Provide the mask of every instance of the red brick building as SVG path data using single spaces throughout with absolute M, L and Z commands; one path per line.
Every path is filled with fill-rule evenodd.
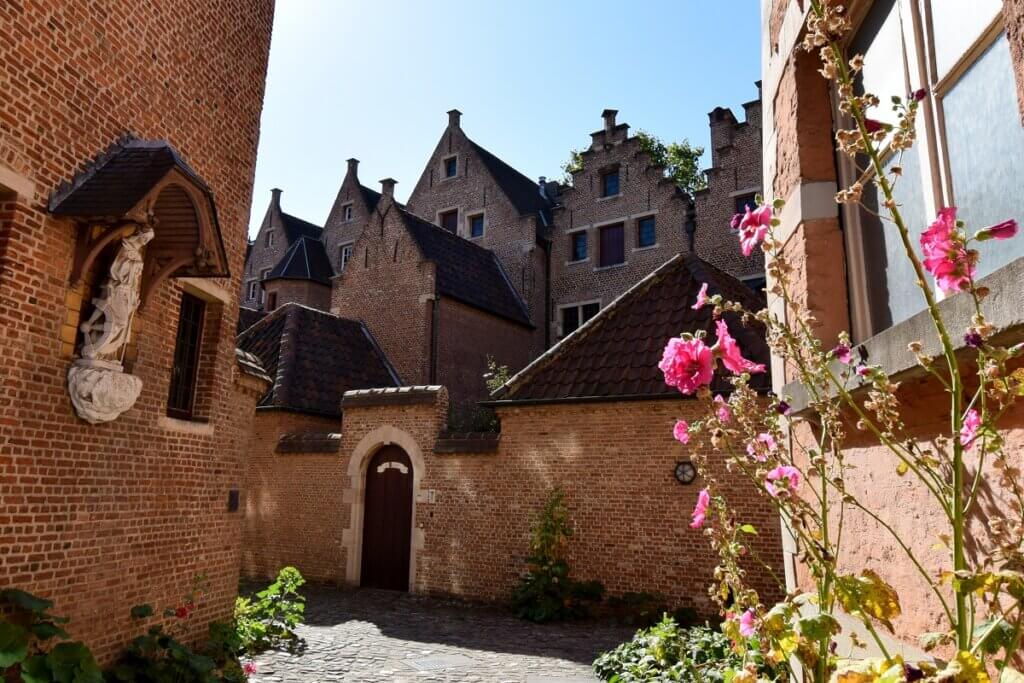
M 107 661 L 140 632 L 128 617 L 131 605 L 146 602 L 159 606 L 178 604 L 199 573 L 209 577 L 209 590 L 195 615 L 196 625 L 230 616 L 239 574 L 242 524 L 238 503 L 244 480 L 243 449 L 255 402 L 266 391 L 266 376 L 251 356 L 237 356 L 234 336 L 273 10 L 272 1 L 219 3 L 9 3 L 0 8 L 0 120 L 0 321 L 6 358 L 0 370 L 0 585 L 21 588 L 55 600 L 54 612 L 71 617 L 68 629 Z M 218 60 L 204 58 L 216 44 Z
M 664 341 L 680 332 L 712 329 L 710 309 L 691 309 L 701 282 L 709 282 L 710 291 L 758 306 L 757 296 L 736 280 L 696 257 L 677 255 L 515 376 L 492 402 L 503 424 L 500 435 L 454 435 L 446 432 L 447 391 L 439 385 L 348 391 L 343 395 L 343 420 L 307 426 L 301 435 L 294 425 L 300 417 L 277 412 L 259 425 L 259 446 L 254 445 L 246 533 L 245 572 L 264 577 L 281 564 L 295 564 L 311 579 L 503 601 L 524 570 L 531 524 L 552 486 L 563 487 L 575 528 L 569 559 L 575 577 L 600 580 L 612 596 L 639 590 L 661 594 L 670 604 L 712 611 L 706 591 L 716 559 L 703 533 L 689 528 L 686 519 L 700 488 L 700 478 L 685 485 L 675 478 L 677 464 L 689 454 L 671 437 L 675 419 L 693 417 L 708 408 L 666 386 L 657 367 Z M 780 557 L 779 525 L 757 495 L 743 495 L 743 483 L 736 482 L 736 508 L 762 531 L 753 547 L 771 564 Z M 729 326 L 748 357 L 767 361 L 767 347 L 759 332 L 729 316 Z M 769 597 L 782 595 L 766 574 L 751 566 L 753 580 Z M 385 480 L 404 493 L 393 499 L 378 488 Z M 405 510 L 404 515 L 381 516 L 381 510 Z M 356 269 L 363 245 L 357 243 Z M 349 285 L 350 268 L 340 290 Z M 387 207 L 387 191 L 378 208 Z
M 906 345 L 924 339 L 924 354 L 938 352 L 920 293 L 894 230 L 877 220 L 878 201 L 873 184 L 865 183 L 863 206 L 835 204 L 835 192 L 856 180 L 859 173 L 834 147 L 833 130 L 850 126 L 833 115 L 836 95 L 818 72 L 819 56 L 800 49 L 809 4 L 798 0 L 764 0 L 765 32 L 763 36 L 764 186 L 766 197 L 786 200 L 780 226 L 789 262 L 797 266 L 795 298 L 819 321 L 818 335 L 826 349 L 847 329 L 860 353 L 901 383 L 898 396 L 908 435 L 926 448 L 948 430 L 948 407 L 943 388 L 920 367 Z M 924 230 L 941 207 L 958 206 L 971 231 L 1008 218 L 1020 218 L 1019 203 L 1011 200 L 1024 178 L 1019 162 L 1024 146 L 1024 33 L 1024 6 L 1015 0 L 970 2 L 874 0 L 847 3 L 854 29 L 847 42 L 850 56 L 864 54 L 863 87 L 887 103 L 892 95 L 904 96 L 923 88 L 916 145 L 899 158 L 886 153 L 884 165 L 903 167 L 895 195 L 912 234 Z M 854 466 L 846 476 L 847 491 L 874 503 L 880 517 L 907 543 L 931 575 L 948 566 L 948 553 L 935 547 L 935 534 L 946 525 L 943 513 L 910 479 L 896 476 L 897 463 L 889 451 L 862 433 L 851 433 L 844 461 Z M 893 538 L 875 521 L 855 511 L 844 521 L 851 541 L 837 561 L 839 572 L 871 568 L 898 590 L 902 604 L 915 606 L 895 621 L 896 635 L 907 639 L 936 628 L 942 610 L 927 585 L 905 561 Z M 979 284 L 992 290 L 986 314 L 1002 344 L 1022 339 L 1020 288 L 1024 243 L 1019 239 L 980 244 Z M 951 331 L 968 329 L 975 311 L 972 298 L 959 293 L 939 302 Z M 1012 468 L 1022 467 L 1019 444 L 1024 443 L 1024 415 L 1017 406 L 1001 418 Z M 996 486 L 988 493 L 984 512 L 971 518 L 971 531 L 985 537 L 984 518 L 1018 506 L 1007 491 Z M 774 377 L 776 392 L 791 395 L 795 411 L 806 407 L 806 395 L 777 360 Z M 796 559 L 796 544 L 787 543 L 787 570 L 793 586 L 808 586 L 806 570 Z M 786 315 L 780 301 L 768 302 L 779 315 Z M 876 115 L 886 119 L 889 108 L 883 104 Z

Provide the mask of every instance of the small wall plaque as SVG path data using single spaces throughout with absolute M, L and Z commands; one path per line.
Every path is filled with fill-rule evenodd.
M 238 489 L 230 489 L 228 497 L 228 512 L 237 512 L 239 508 L 240 500 L 240 494 Z

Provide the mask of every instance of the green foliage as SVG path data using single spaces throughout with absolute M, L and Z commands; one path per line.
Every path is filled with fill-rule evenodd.
M 680 142 L 665 143 L 659 138 L 644 131 L 640 131 L 636 134 L 640 141 L 641 150 L 650 156 L 652 163 L 664 167 L 665 176 L 671 179 L 684 191 L 692 195 L 695 191 L 706 187 L 706 181 L 699 167 L 699 161 L 704 152 L 703 147 L 693 146 L 686 138 Z
M 306 582 L 299 571 L 292 566 L 281 569 L 275 581 L 266 588 L 252 596 L 237 598 L 235 606 L 235 631 L 239 639 L 240 648 L 250 654 L 273 648 L 285 648 L 292 652 L 301 646 L 302 640 L 295 632 L 294 628 L 303 622 L 305 609 L 305 599 L 297 590 Z
M 473 403 L 458 405 L 452 403 L 449 407 L 447 422 L 447 430 L 451 432 L 500 432 L 500 422 L 495 411 L 489 407 Z
M 590 604 L 601 600 L 604 592 L 603 586 L 597 581 L 580 582 L 571 578 L 569 566 L 565 556 L 572 529 L 567 508 L 564 503 L 564 493 L 556 488 L 550 494 L 532 529 L 531 554 L 528 559 L 529 570 L 512 592 L 512 604 L 519 617 L 536 622 L 544 622 L 586 617 L 590 611 Z
M 234 630 L 226 624 L 215 622 L 210 624 L 208 636 L 203 646 L 196 652 L 181 642 L 161 625 L 153 625 L 143 634 L 133 640 L 128 649 L 106 674 L 106 681 L 132 683 L 241 683 L 248 680 L 238 659 L 239 650 L 237 637 L 232 637 Z M 144 613 L 146 605 L 138 606 L 138 613 Z M 149 617 L 136 617 L 137 621 Z
M 492 356 L 487 355 L 487 371 L 484 375 L 485 382 L 489 393 L 493 393 L 507 383 L 510 377 L 510 372 L 508 366 L 498 364 Z
M 0 601 L 13 606 L 12 620 L 0 618 L 0 674 L 7 678 L 20 674 L 20 679 L 26 683 L 47 683 L 51 681 L 85 683 L 102 683 L 102 675 L 90 651 L 81 643 L 67 640 L 69 636 L 62 626 L 68 622 L 68 618 L 48 614 L 53 605 L 51 601 L 17 589 L 8 589 L 0 592 Z M 49 647 L 52 638 L 65 641 Z
M 680 627 L 672 618 L 665 616 L 661 621 L 649 628 L 639 630 L 631 640 L 599 656 L 593 664 L 594 671 L 603 680 L 615 683 L 634 683 L 654 681 L 678 681 L 698 683 L 723 683 L 732 679 L 734 672 L 744 667 L 743 657 L 734 650 L 730 639 L 720 632 L 705 625 L 687 628 Z M 777 672 L 765 664 L 759 654 L 755 653 L 753 660 L 763 678 L 770 680 L 782 680 Z
M 563 172 L 562 183 L 566 185 L 573 185 L 573 173 L 582 171 L 583 167 L 582 151 L 574 149 L 570 151 L 570 157 L 561 167 Z

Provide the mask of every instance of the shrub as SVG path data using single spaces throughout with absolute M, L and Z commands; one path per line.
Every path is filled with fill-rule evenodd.
M 297 592 L 305 582 L 300 572 L 292 566 L 281 569 L 275 581 L 266 588 L 249 597 L 237 597 L 235 607 L 235 631 L 239 639 L 240 649 L 251 655 L 272 648 L 285 648 L 292 652 L 302 645 L 302 640 L 295 632 L 294 628 L 303 622 L 305 609 L 305 598 Z
M 743 668 L 743 657 L 735 652 L 728 637 L 706 625 L 687 628 L 680 627 L 672 617 L 665 616 L 661 621 L 649 628 L 638 630 L 633 639 L 598 657 L 593 664 L 594 671 L 601 679 L 615 683 L 634 683 L 652 681 L 677 681 L 699 683 L 714 683 L 729 680 L 728 672 Z M 778 672 L 766 665 L 758 654 L 754 659 L 760 679 L 778 680 Z
M 562 491 L 556 488 L 549 496 L 542 511 L 532 529 L 531 554 L 528 560 L 529 570 L 513 591 L 512 604 L 519 617 L 536 622 L 544 622 L 586 617 L 590 611 L 590 604 L 601 600 L 605 588 L 597 581 L 580 582 L 572 579 L 565 553 L 572 530 Z

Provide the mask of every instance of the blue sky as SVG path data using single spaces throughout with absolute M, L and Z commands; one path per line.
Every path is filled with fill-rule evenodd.
M 408 196 L 447 123 L 446 111 L 455 107 L 463 111 L 462 126 L 470 137 L 527 175 L 557 177 L 570 149 L 586 147 L 591 132 L 601 127 L 600 112 L 605 108 L 619 109 L 619 120 L 669 140 L 685 139 L 708 146 L 707 113 L 716 106 L 730 106 L 742 120 L 741 104 L 757 96 L 754 82 L 760 77 L 759 4 L 756 0 L 546 0 L 485 1 L 470 0 L 279 0 L 276 9 L 249 232 L 257 230 L 274 187 L 282 187 L 284 211 L 322 225 L 332 204 L 349 157 L 359 158 L 361 183 L 378 190 L 378 180 L 389 175 L 400 181 L 395 192 L 401 200 Z

